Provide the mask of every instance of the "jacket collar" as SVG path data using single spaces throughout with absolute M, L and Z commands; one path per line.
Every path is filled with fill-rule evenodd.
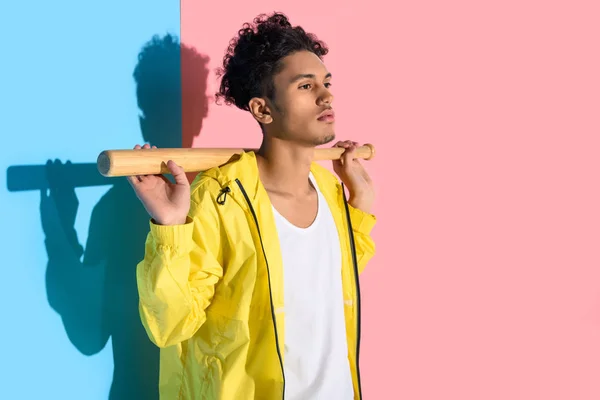
M 237 187 L 236 180 L 239 180 L 243 186 L 250 200 L 254 203 L 259 195 L 264 189 L 260 181 L 259 173 L 256 155 L 253 151 L 245 151 L 234 156 L 224 165 L 207 170 L 202 175 L 207 178 L 215 179 L 223 189 L 228 186 L 232 188 Z M 316 162 L 313 162 L 310 169 L 320 189 L 327 198 L 332 199 L 338 196 L 342 189 L 341 185 L 331 172 Z

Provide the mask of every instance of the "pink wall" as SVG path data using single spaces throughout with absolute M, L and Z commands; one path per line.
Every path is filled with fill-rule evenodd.
M 455 399 L 468 400 L 599 399 L 600 395 L 600 193 L 598 182 L 600 134 L 600 27 L 597 1 L 544 2 L 540 1 L 468 2 L 304 1 L 282 7 L 282 1 L 227 2 L 182 0 L 182 40 L 210 57 L 208 94 L 217 91 L 215 73 L 229 41 L 242 24 L 261 12 L 280 11 L 327 42 L 332 49 L 325 62 L 334 75 L 338 137 L 376 144 L 378 158 L 366 164 L 376 181 L 379 195 L 375 210 L 380 221 L 374 233 L 379 253 L 363 276 L 363 325 L 362 370 L 365 399 Z M 194 146 L 258 146 L 261 134 L 248 114 L 209 102 L 208 116 Z

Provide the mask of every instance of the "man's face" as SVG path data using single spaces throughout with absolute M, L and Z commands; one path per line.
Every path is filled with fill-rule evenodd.
M 334 127 L 335 123 L 332 106 L 333 96 L 330 91 L 331 81 L 331 75 L 322 62 L 313 52 L 303 51 L 292 54 L 283 59 L 283 69 L 274 78 L 275 98 L 271 105 L 272 123 L 266 126 L 267 131 L 277 137 L 309 146 L 316 146 L 331 142 L 335 137 Z

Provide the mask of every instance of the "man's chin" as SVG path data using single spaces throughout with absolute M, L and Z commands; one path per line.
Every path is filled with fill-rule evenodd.
M 335 134 L 330 134 L 320 138 L 316 143 L 317 146 L 322 145 L 324 145 L 332 142 L 335 138 Z

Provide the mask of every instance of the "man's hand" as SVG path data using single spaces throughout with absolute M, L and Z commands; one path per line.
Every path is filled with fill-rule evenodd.
M 356 157 L 356 149 L 359 143 L 351 141 L 340 141 L 332 147 L 340 147 L 345 149 L 341 159 L 333 161 L 333 169 L 348 189 L 350 195 L 349 200 L 349 204 L 358 209 L 366 213 L 370 213 L 373 201 L 375 196 L 373 184 L 368 174 L 360 162 Z
M 188 213 L 190 208 L 190 184 L 184 170 L 173 161 L 169 160 L 167 165 L 176 182 L 172 184 L 166 177 L 160 174 L 154 175 L 130 176 L 127 178 L 134 190 L 138 198 L 142 203 L 149 214 L 156 223 L 160 225 L 181 225 L 186 222 Z M 150 148 L 150 144 L 146 144 L 143 146 L 137 145 L 133 148 L 137 150 Z

